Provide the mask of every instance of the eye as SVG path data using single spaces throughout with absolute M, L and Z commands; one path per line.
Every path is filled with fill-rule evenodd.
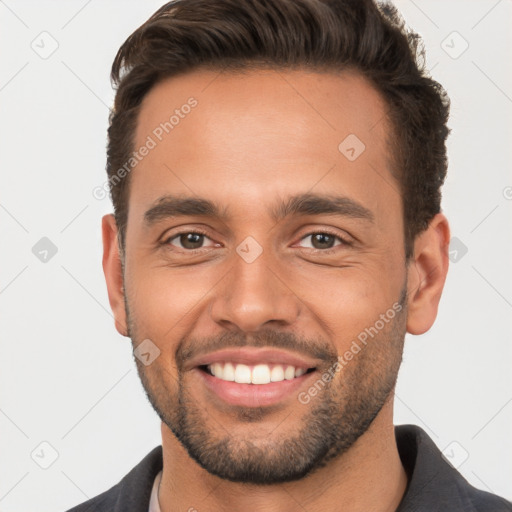
M 217 245 L 207 237 L 205 233 L 200 232 L 196 231 L 189 231 L 187 232 L 182 232 L 174 235 L 166 239 L 163 243 L 189 251 L 200 249 L 206 247 L 202 244 L 204 244 L 205 240 L 209 240 L 211 243 L 210 247 Z
M 315 232 L 307 235 L 300 240 L 303 241 L 310 239 L 309 245 L 305 245 L 306 248 L 311 248 L 317 250 L 328 250 L 340 245 L 352 245 L 348 241 L 337 235 L 327 232 Z

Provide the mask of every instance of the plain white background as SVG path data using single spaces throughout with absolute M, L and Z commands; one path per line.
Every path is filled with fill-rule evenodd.
M 129 341 L 115 332 L 101 267 L 100 218 L 112 210 L 108 199 L 96 200 L 91 191 L 104 182 L 107 117 L 113 96 L 109 81 L 110 65 L 122 41 L 162 3 L 158 1 L 0 1 L 0 138 L 1 148 L 0 219 L 2 242 L 0 282 L 0 511 L 63 511 L 113 486 L 160 441 L 160 422 L 146 399 L 132 359 Z M 452 100 L 449 174 L 444 190 L 443 208 L 450 220 L 454 238 L 451 265 L 436 325 L 424 336 L 408 336 L 397 392 L 395 422 L 420 424 L 473 485 L 512 499 L 512 383 L 511 378 L 512 236 L 511 116 L 512 112 L 511 33 L 512 1 L 444 1 L 401 0 L 396 2 L 409 25 L 424 37 L 433 76 L 445 86 Z M 46 263 L 36 257 L 38 242 L 49 251 Z M 46 236 L 57 249 L 55 256 L 40 239 Z

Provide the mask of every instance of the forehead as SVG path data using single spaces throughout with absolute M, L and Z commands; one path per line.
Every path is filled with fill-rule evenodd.
M 132 171 L 130 190 L 130 210 L 142 208 L 167 193 L 182 193 L 215 198 L 222 202 L 235 202 L 243 196 L 245 208 L 255 208 L 270 196 L 314 192 L 332 192 L 334 187 L 348 196 L 357 196 L 365 202 L 386 201 L 385 195 L 397 193 L 383 188 L 383 178 L 393 183 L 388 164 L 387 138 L 390 134 L 386 116 L 386 105 L 379 94 L 364 77 L 354 72 L 320 73 L 308 71 L 254 70 L 241 73 L 198 70 L 167 79 L 157 84 L 145 97 L 141 106 L 135 137 L 135 151 L 147 144 L 152 147 Z

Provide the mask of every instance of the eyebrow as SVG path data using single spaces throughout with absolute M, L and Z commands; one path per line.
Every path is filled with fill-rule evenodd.
M 320 194 L 305 193 L 289 197 L 286 201 L 282 200 L 269 211 L 271 218 L 276 222 L 288 216 L 313 215 L 329 214 L 365 220 L 369 222 L 374 222 L 374 216 L 372 212 L 361 204 L 350 198 L 342 196 Z M 208 199 L 197 197 L 187 197 L 171 195 L 167 195 L 158 199 L 144 214 L 144 222 L 148 227 L 164 219 L 185 216 L 197 216 L 209 218 L 217 218 L 225 221 L 229 219 L 228 208 L 221 208 L 216 204 Z

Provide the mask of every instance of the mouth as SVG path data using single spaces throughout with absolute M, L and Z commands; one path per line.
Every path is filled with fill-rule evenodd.
M 201 365 L 199 369 L 218 379 L 229 382 L 234 382 L 240 384 L 265 385 L 274 382 L 281 382 L 287 380 L 292 380 L 315 370 L 315 368 L 308 368 L 290 365 L 272 364 L 266 364 L 262 363 L 254 365 L 248 365 L 229 361 L 227 362 L 218 362 L 207 365 Z
M 208 392 L 225 404 L 247 407 L 260 407 L 276 404 L 294 397 L 316 371 L 317 365 L 315 361 L 310 361 L 291 353 L 267 349 L 252 349 L 248 347 L 236 350 L 225 350 L 206 356 L 196 363 L 192 369 L 206 388 Z

